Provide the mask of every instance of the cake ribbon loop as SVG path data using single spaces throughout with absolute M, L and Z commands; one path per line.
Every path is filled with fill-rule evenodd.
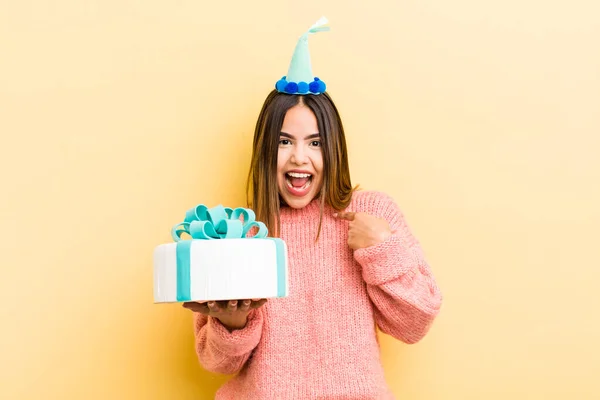
M 181 234 L 188 234 L 193 239 L 204 239 L 208 240 L 217 239 L 248 238 L 265 238 L 269 231 L 263 222 L 255 220 L 255 213 L 250 209 L 239 207 L 234 209 L 220 205 L 210 208 L 202 204 L 200 204 L 195 207 L 188 210 L 185 215 L 184 221 L 175 225 L 171 231 L 171 235 L 174 241 L 178 242 L 182 240 Z M 259 229 L 252 235 L 248 237 L 248 232 L 255 227 Z M 239 218 L 243 216 L 243 221 Z

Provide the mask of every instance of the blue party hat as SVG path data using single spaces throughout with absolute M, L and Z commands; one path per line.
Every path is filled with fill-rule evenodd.
M 319 94 L 325 92 L 326 86 L 324 82 L 313 75 L 310 55 L 308 47 L 308 35 L 330 30 L 327 18 L 322 17 L 299 38 L 290 63 L 287 75 L 278 81 L 275 86 L 276 90 L 283 93 L 304 95 L 305 94 Z

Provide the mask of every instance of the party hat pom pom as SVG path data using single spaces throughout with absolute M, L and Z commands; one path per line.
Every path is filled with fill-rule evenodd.
M 286 78 L 283 78 L 278 81 L 277 80 L 276 86 L 276 90 L 280 92 L 282 92 L 284 91 L 286 86 L 288 83 L 285 79 Z
M 309 85 L 305 82 L 299 82 L 298 85 L 298 93 L 304 94 L 308 93 L 309 89 Z
M 284 87 L 285 92 L 292 94 L 295 94 L 298 90 L 298 84 L 297 84 L 294 82 L 290 82 Z
M 314 81 L 309 84 L 309 88 L 310 92 L 314 93 L 318 93 L 319 91 L 319 83 L 318 81 Z
M 318 90 L 320 93 L 324 93 L 326 90 L 326 85 L 323 81 L 319 80 L 318 82 L 317 80 L 318 86 Z

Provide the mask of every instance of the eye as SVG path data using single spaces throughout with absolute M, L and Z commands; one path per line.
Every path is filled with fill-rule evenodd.
M 316 147 L 320 147 L 321 145 L 321 144 L 320 140 L 315 140 L 311 142 L 310 145 Z
M 279 144 L 282 145 L 286 145 L 291 144 L 290 140 L 288 139 L 280 139 Z

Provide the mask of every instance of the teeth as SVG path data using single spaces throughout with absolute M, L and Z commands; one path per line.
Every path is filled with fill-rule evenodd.
M 311 174 L 305 173 L 288 172 L 287 174 L 292 177 L 299 178 L 304 178 L 311 177 Z

